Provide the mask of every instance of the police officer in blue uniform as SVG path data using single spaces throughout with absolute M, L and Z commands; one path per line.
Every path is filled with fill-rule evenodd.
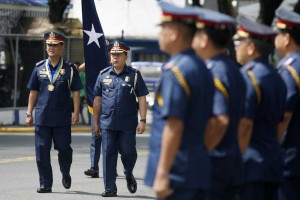
M 204 136 L 207 124 L 211 116 L 214 87 L 212 76 L 202 60 L 197 56 L 191 47 L 194 35 L 196 31 L 195 22 L 196 15 L 191 9 L 178 7 L 160 0 L 159 4 L 162 10 L 161 25 L 162 30 L 159 35 L 159 45 L 161 50 L 167 53 L 171 56 L 170 60 L 164 66 L 159 85 L 156 92 L 155 103 L 153 109 L 153 120 L 149 148 L 149 155 L 145 181 L 147 185 L 152 186 L 156 194 L 159 199 L 193 199 L 198 200 L 205 199 L 210 185 L 210 161 L 204 143 Z
M 94 125 L 93 108 L 89 106 L 88 105 L 88 110 L 90 114 L 91 127 L 92 131 L 91 129 L 92 134 L 90 148 L 90 155 L 91 167 L 88 169 L 84 171 L 84 174 L 91 177 L 92 178 L 99 178 L 99 163 L 101 152 L 101 142 L 102 138 L 98 136 L 95 136 L 94 131 Z M 113 44 L 112 42 L 110 43 L 107 39 L 106 42 L 106 46 L 108 54 L 108 58 L 110 58 L 110 54 L 109 52 Z M 82 66 L 81 70 L 85 70 L 85 66 L 86 65 Z
M 239 135 L 240 148 L 243 153 L 244 171 L 244 183 L 241 190 L 240 199 L 253 200 L 263 199 L 268 200 L 275 198 L 280 181 L 282 177 L 282 159 L 279 144 L 277 140 L 278 123 L 282 121 L 285 105 L 286 88 L 284 83 L 275 69 L 269 62 L 268 57 L 273 50 L 273 44 L 276 33 L 272 28 L 255 22 L 244 16 L 238 16 L 239 27 L 237 33 L 234 37 L 236 41 L 236 51 L 237 61 L 242 65 L 241 72 L 246 83 L 246 92 L 245 111 L 244 116 L 241 120 L 241 125 Z
M 206 145 L 209 151 L 212 164 L 212 185 L 209 196 L 210 200 L 226 199 L 230 200 L 237 199 L 239 188 L 241 183 L 242 161 L 237 136 L 238 127 L 241 116 L 242 118 L 245 98 L 245 83 L 238 67 L 232 59 L 228 56 L 226 50 L 235 32 L 235 21 L 232 17 L 207 9 L 197 8 L 198 17 L 196 25 L 198 29 L 193 41 L 193 47 L 198 55 L 205 61 L 214 78 L 214 82 L 216 90 L 214 95 L 213 114 L 213 125 L 205 139 Z
M 40 61 L 33 70 L 33 71 L 27 86 L 30 91 L 26 116 L 26 121 L 27 125 L 33 125 L 33 117 L 32 112 L 35 106 L 35 138 L 36 158 L 39 174 L 40 182 L 40 186 L 37 190 L 38 193 L 48 193 L 52 192 L 53 178 L 51 164 L 50 152 L 53 140 L 55 149 L 59 151 L 58 158 L 61 172 L 63 177 L 62 182 L 63 186 L 68 190 L 71 186 L 71 182 L 70 169 L 72 161 L 71 134 L 71 123 L 74 124 L 78 123 L 80 102 L 79 90 L 83 88 L 77 69 L 74 65 L 64 60 L 61 56 L 64 49 L 64 41 L 65 37 L 62 34 L 54 32 L 48 32 L 43 35 L 46 41 L 46 50 L 48 55 L 48 59 Z M 72 117 L 70 95 L 70 91 L 73 91 L 74 113 Z
M 116 175 L 116 170 L 118 151 L 121 155 L 121 159 L 124 166 L 124 172 L 126 177 L 128 192 L 135 193 L 137 189 L 137 184 L 135 178 L 132 173 L 137 159 L 136 144 L 136 133 L 141 134 L 145 131 L 147 106 L 146 103 L 146 96 L 149 92 L 139 71 L 126 65 L 126 61 L 128 57 L 127 53 L 130 48 L 123 42 L 115 41 L 110 52 L 112 65 L 101 71 L 96 82 L 94 90 L 95 95 L 93 108 L 94 116 L 94 130 L 95 136 L 102 136 L 103 168 L 103 175 L 105 190 L 102 194 L 103 197 L 112 197 L 117 196 Z M 138 124 L 138 119 L 136 102 L 136 98 L 138 99 L 140 116 L 140 121 Z
M 277 19 L 276 26 L 279 32 L 275 39 L 275 46 L 278 52 L 282 57 L 277 66 L 280 74 L 287 88 L 286 107 L 283 121 L 280 125 L 279 134 L 279 140 L 284 151 L 284 171 L 283 175 L 284 177 L 280 189 L 279 200 L 296 200 L 300 199 L 300 136 L 299 132 L 300 128 L 300 74 L 300 15 L 284 8 L 279 8 L 276 12 Z

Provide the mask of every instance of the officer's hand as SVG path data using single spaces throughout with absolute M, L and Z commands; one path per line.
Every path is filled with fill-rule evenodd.
M 145 130 L 146 124 L 147 123 L 141 122 L 140 122 L 137 127 L 136 130 L 137 133 L 139 134 L 143 134 Z
M 78 124 L 79 120 L 79 114 L 72 113 L 72 123 L 73 125 Z
M 26 122 L 27 126 L 32 126 L 33 124 L 33 117 L 31 116 L 26 116 Z
M 157 174 L 154 181 L 153 188 L 155 192 L 157 197 L 160 198 L 166 198 L 166 197 L 171 195 L 174 191 L 171 187 L 170 189 L 170 181 L 168 175 L 168 174 L 163 175 L 159 175 Z
M 95 137 L 97 137 L 101 136 L 101 134 L 100 130 L 99 125 L 94 124 L 94 133 Z

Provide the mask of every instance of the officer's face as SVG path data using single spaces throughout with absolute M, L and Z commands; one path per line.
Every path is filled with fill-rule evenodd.
M 174 40 L 176 40 L 176 31 L 178 31 L 175 26 L 171 23 L 163 23 L 161 26 L 161 30 L 159 34 L 159 46 L 161 50 L 167 53 L 172 54 L 173 45 L 172 45 Z
M 242 65 L 246 64 L 248 61 L 249 57 L 247 51 L 248 53 L 248 47 L 250 43 L 251 42 L 247 39 L 242 39 L 235 43 L 236 58 L 238 63 L 240 63 Z
M 111 62 L 114 67 L 120 69 L 124 67 L 127 59 L 128 57 L 126 53 L 111 53 Z
M 46 50 L 48 54 L 49 57 L 60 57 L 63 52 L 64 47 L 63 44 L 64 43 L 58 43 L 60 44 L 47 44 L 46 46 Z
M 203 57 L 201 58 L 205 59 L 203 54 L 204 54 L 206 50 L 205 47 L 207 47 L 208 40 L 208 36 L 202 31 L 198 30 L 195 35 L 193 39 L 192 46 L 195 51 L 196 52 L 198 56 Z
M 285 44 L 287 40 L 287 38 L 286 34 L 282 33 L 279 33 L 275 38 L 275 47 L 279 54 L 283 56 L 286 54 L 284 52 L 285 48 Z

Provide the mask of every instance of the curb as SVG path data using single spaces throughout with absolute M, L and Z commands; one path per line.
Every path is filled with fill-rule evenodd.
M 5 133 L 34 133 L 34 127 L 1 127 L 0 130 L 0 132 Z M 71 128 L 72 132 L 81 132 L 79 133 L 85 132 L 89 132 L 87 133 L 91 132 L 91 130 L 90 126 L 77 126 L 79 127 L 74 126 L 74 127 L 72 126 Z
M 34 125 L 33 127 L 29 127 L 21 126 L 20 127 L 16 126 L 9 126 L 5 127 L 0 127 L 0 133 L 34 133 Z M 88 124 L 88 126 L 72 126 L 71 129 L 72 133 L 91 133 L 91 128 Z M 149 133 L 150 129 L 150 126 L 146 126 L 146 132 L 148 131 Z

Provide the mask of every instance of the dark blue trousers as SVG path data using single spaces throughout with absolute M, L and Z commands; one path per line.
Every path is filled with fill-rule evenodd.
M 95 137 L 94 132 L 94 126 L 93 128 L 94 122 L 93 115 L 90 115 L 91 126 L 92 134 L 90 147 L 90 151 L 91 167 L 95 169 L 99 170 L 99 163 L 101 151 L 101 144 L 102 138 L 101 136 L 97 137 Z
M 284 178 L 280 186 L 279 193 L 279 200 L 300 200 L 300 177 L 291 177 L 289 178 Z
M 40 182 L 40 187 L 42 188 L 46 187 L 51 189 L 53 182 L 53 177 L 51 163 L 50 153 L 52 145 L 52 139 L 53 141 L 55 150 L 58 150 L 58 161 L 60 166 L 60 170 L 63 176 L 69 175 L 72 161 L 72 153 L 73 151 L 70 145 L 71 143 L 71 126 L 61 127 L 55 127 L 35 126 L 35 138 L 36 160 L 39 174 Z
M 108 190 L 113 191 L 117 191 L 116 182 L 116 171 L 118 152 L 121 154 L 121 159 L 124 166 L 124 171 L 126 178 L 131 176 L 137 159 L 136 142 L 136 130 L 124 131 L 101 130 L 102 138 L 102 143 L 103 165 L 103 176 L 105 188 L 106 192 Z
M 229 156 L 220 157 L 212 156 L 210 157 L 211 161 L 212 175 L 212 184 L 211 188 L 209 192 L 209 199 L 212 200 L 237 200 L 238 198 L 238 194 L 240 189 L 242 170 L 242 164 L 241 160 L 240 155 L 236 154 L 234 157 L 233 155 Z
M 240 198 L 238 199 L 243 200 L 277 200 L 278 194 L 277 196 L 278 191 L 279 183 L 267 182 L 248 182 L 250 183 L 246 183 L 241 187 Z

